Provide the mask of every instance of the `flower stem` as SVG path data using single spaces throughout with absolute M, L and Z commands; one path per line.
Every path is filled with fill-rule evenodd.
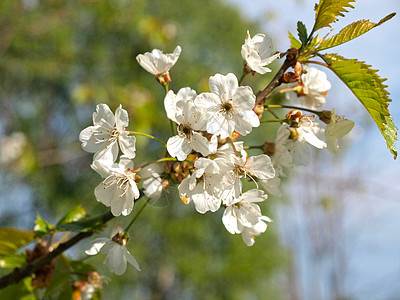
M 131 227 L 147 205 L 148 203 L 148 199 L 144 199 L 146 200 L 145 202 L 133 218 L 129 224 L 125 229 L 124 231 L 127 232 L 128 232 L 128 231 Z
M 287 122 L 287 119 L 269 119 L 267 120 L 260 120 L 260 123 L 264 123 L 275 122 Z
M 167 157 L 159 159 L 151 161 L 150 161 L 146 163 L 134 171 L 138 172 L 144 168 L 154 163 L 168 161 L 178 161 L 177 158 L 170 157 Z
M 166 84 L 163 84 L 164 89 L 166 94 L 168 93 L 169 89 L 168 83 L 164 83 Z
M 242 156 L 238 153 L 233 141 L 229 136 L 228 139 L 228 140 L 231 144 L 235 154 L 237 157 L 241 157 Z
M 266 101 L 272 98 L 277 95 L 292 91 L 296 91 L 298 89 L 297 85 L 296 87 L 284 89 L 279 90 L 274 93 L 273 93 L 265 98 L 265 102 Z
M 151 135 L 144 133 L 133 131 L 129 131 L 129 133 L 135 135 L 139 135 L 147 137 L 152 139 L 158 142 L 164 146 L 166 149 L 167 147 L 166 143 L 163 142 L 159 139 Z
M 243 81 L 243 80 L 247 75 L 244 71 L 243 72 L 238 82 L 239 87 L 240 86 L 242 81 Z
M 289 105 L 265 105 L 264 107 L 268 109 L 271 108 L 290 108 L 294 109 L 301 110 L 313 113 L 319 116 L 321 113 L 322 112 L 318 111 L 302 107 L 300 107 Z
M 255 146 L 244 146 L 243 148 L 244 150 L 253 149 L 258 149 L 263 150 L 264 146 L 265 145 L 257 145 Z

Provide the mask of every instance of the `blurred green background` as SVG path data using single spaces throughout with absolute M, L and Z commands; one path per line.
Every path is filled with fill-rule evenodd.
M 81 149 L 78 139 L 79 131 L 91 124 L 91 116 L 97 103 L 107 103 L 113 111 L 120 103 L 130 114 L 130 129 L 152 134 L 164 140 L 168 139 L 169 127 L 163 105 L 164 92 L 152 76 L 140 67 L 135 59 L 137 55 L 158 48 L 170 53 L 179 44 L 183 49 L 181 57 L 171 71 L 172 82 L 170 88 L 177 92 L 180 88 L 188 86 L 200 92 L 207 90 L 209 75 L 232 72 L 239 77 L 243 66 L 240 50 L 248 29 L 254 34 L 258 32 L 259 25 L 246 19 L 236 7 L 218 0 L 189 1 L 133 0 L 73 0 L 69 1 L 53 0 L 1 0 L 0 5 L 0 130 L 2 137 L 0 225 L 32 229 L 38 211 L 42 217 L 54 223 L 75 205 L 80 204 L 93 216 L 107 210 L 94 199 L 93 189 L 102 180 L 89 166 L 93 157 Z M 113 276 L 102 264 L 104 254 L 86 260 L 97 267 L 100 273 L 109 278 L 104 288 L 103 299 L 280 299 L 282 290 L 278 278 L 285 272 L 288 255 L 278 242 L 276 229 L 273 225 L 259 238 L 253 247 L 247 247 L 239 235 L 233 236 L 226 231 L 221 220 L 223 210 L 213 214 L 199 215 L 191 205 L 186 206 L 175 196 L 162 199 L 153 206 L 146 209 L 131 231 L 131 238 L 128 247 L 141 266 L 142 273 L 130 267 L 122 277 Z M 164 156 L 164 150 L 149 139 L 138 137 L 136 165 Z M 266 84 L 268 77 L 248 77 L 245 82 L 252 85 L 255 92 Z M 86 256 L 83 252 L 89 241 L 85 241 L 67 253 L 77 260 Z M 270 216 L 271 205 L 267 201 L 263 206 L 263 213 Z M 271 135 L 259 129 L 254 136 Z M 118 219 L 127 224 L 133 216 Z

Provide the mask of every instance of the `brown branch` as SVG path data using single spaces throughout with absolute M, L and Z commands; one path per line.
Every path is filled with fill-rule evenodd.
M 60 244 L 58 247 L 44 256 L 37 259 L 25 265 L 20 268 L 16 268 L 9 274 L 5 276 L 0 278 L 0 289 L 4 288 L 11 284 L 15 284 L 19 282 L 24 278 L 29 276 L 42 268 L 46 265 L 51 263 L 52 260 L 61 254 L 66 250 L 73 246 L 80 241 L 94 234 L 94 231 L 90 231 L 86 232 L 82 232 L 76 235 L 72 238 L 65 242 Z M 106 212 L 101 218 L 102 223 L 106 223 L 114 217 L 111 212 Z
M 295 65 L 297 61 L 298 52 L 299 51 L 294 48 L 292 48 L 287 51 L 286 59 L 276 75 L 268 85 L 263 91 L 259 91 L 256 96 L 256 106 L 259 105 L 264 105 L 264 104 L 269 93 L 270 93 L 277 87 L 282 84 L 282 80 L 283 76 L 288 68 Z

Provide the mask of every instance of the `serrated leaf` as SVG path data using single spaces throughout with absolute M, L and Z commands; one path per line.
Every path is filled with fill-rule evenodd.
M 349 88 L 364 106 L 372 117 L 386 141 L 387 146 L 396 159 L 397 155 L 396 146 L 395 144 L 397 139 L 397 129 L 389 112 L 388 107 L 390 100 L 389 93 L 386 89 L 387 86 L 383 83 L 386 79 L 380 78 L 376 70 L 370 68 L 371 66 L 355 59 L 346 59 L 336 54 L 326 54 L 321 56 L 328 66 Z
M 35 240 L 33 231 L 25 231 L 12 228 L 2 228 L 0 231 L 0 257 L 6 257 L 15 253 L 18 249 L 27 244 Z
M 37 211 L 37 218 L 35 222 L 34 230 L 35 238 L 40 238 L 45 236 L 51 232 L 54 228 L 54 226 L 50 223 L 44 219 L 40 217 L 39 213 Z
M 301 43 L 291 32 L 288 32 L 291 45 L 291 48 L 300 49 L 302 44 Z
M 297 24 L 297 29 L 299 38 L 303 46 L 306 46 L 308 38 L 308 35 L 307 30 L 305 24 L 300 21 L 298 21 Z
M 77 205 L 70 210 L 57 224 L 58 227 L 60 225 L 63 224 L 78 221 L 86 217 L 86 212 L 84 208 L 81 205 Z
M 344 16 L 343 13 L 348 12 L 347 8 L 354 8 L 354 6 L 350 4 L 356 1 L 354 0 L 320 0 L 318 4 L 315 5 L 315 10 L 316 14 L 315 23 L 312 32 L 314 32 L 322 28 L 326 27 L 330 27 L 330 24 L 335 22 L 338 20 L 338 16 Z
M 394 17 L 397 13 L 392 13 L 379 21 L 377 24 L 369 20 L 361 20 L 353 23 L 349 25 L 344 28 L 337 34 L 324 41 L 318 46 L 317 51 L 319 51 L 334 47 L 347 42 L 360 36 L 364 34 L 369 31 L 375 27 L 379 26 Z

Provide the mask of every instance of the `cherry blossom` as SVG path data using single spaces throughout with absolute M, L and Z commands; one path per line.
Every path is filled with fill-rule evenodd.
M 134 205 L 134 200 L 139 198 L 140 194 L 137 185 L 135 181 L 136 175 L 133 170 L 133 161 L 129 159 L 125 156 L 121 156 L 119 165 L 115 163 L 111 164 L 103 161 L 94 161 L 91 166 L 94 170 L 106 179 L 96 187 L 94 192 L 97 200 L 108 207 L 111 207 L 111 211 L 114 216 L 124 215 L 125 216 L 131 213 Z
M 331 83 L 327 79 L 327 75 L 322 71 L 316 68 L 304 66 L 303 70 L 305 71 L 301 76 L 301 92 L 298 94 L 301 104 L 312 109 L 319 109 L 325 105 L 326 101 L 326 96 L 328 91 L 331 87 Z
M 113 274 L 114 273 L 117 275 L 121 275 L 126 272 L 127 262 L 134 266 L 138 271 L 141 271 L 139 266 L 136 260 L 126 248 L 126 244 L 128 239 L 126 235 L 121 228 L 113 229 L 113 232 L 110 238 L 98 238 L 91 241 L 91 245 L 89 249 L 85 251 L 86 254 L 91 255 L 95 255 L 99 253 L 107 253 L 106 260 L 105 258 L 104 262 Z
M 260 74 L 264 74 L 271 71 L 267 66 L 280 56 L 279 53 L 271 55 L 272 43 L 272 38 L 267 37 L 263 34 L 256 34 L 252 39 L 248 30 L 247 32 L 245 43 L 242 47 L 241 52 L 242 57 L 245 61 L 246 64 L 251 70 Z
M 132 159 L 135 157 L 135 146 L 136 138 L 133 136 L 128 136 L 129 132 L 124 130 L 129 125 L 129 120 L 127 111 L 123 109 L 121 105 L 116 109 L 115 116 L 114 116 L 107 104 L 100 104 L 96 106 L 96 112 L 93 113 L 93 122 L 94 126 L 89 126 L 80 132 L 79 139 L 82 144 L 82 148 L 86 151 L 94 154 L 94 160 L 107 160 L 115 162 L 117 158 L 119 149 L 120 148 L 123 154 Z
M 147 52 L 144 54 L 139 54 L 136 58 L 139 64 L 147 71 L 152 74 L 162 83 L 166 83 L 171 80 L 169 74 L 169 70 L 174 66 L 178 59 L 182 50 L 180 46 L 177 46 L 172 54 L 164 54 L 161 50 L 157 49 L 153 49 L 152 52 Z
M 325 139 L 327 144 L 327 148 L 332 154 L 337 154 L 339 150 L 339 146 L 337 138 L 342 138 L 350 132 L 354 126 L 354 122 L 335 115 L 335 111 L 336 110 L 332 109 L 331 114 L 331 118 L 329 123 L 325 129 Z
M 195 105 L 204 109 L 208 112 L 209 116 L 206 126 L 207 132 L 218 135 L 222 138 L 226 138 L 235 131 L 242 135 L 246 135 L 251 132 L 253 127 L 258 127 L 260 123 L 258 117 L 253 110 L 256 98 L 251 88 L 247 86 L 238 86 L 238 80 L 234 74 L 230 73 L 225 76 L 218 74 L 210 77 L 209 82 L 211 93 L 203 93 L 196 97 L 195 101 Z

